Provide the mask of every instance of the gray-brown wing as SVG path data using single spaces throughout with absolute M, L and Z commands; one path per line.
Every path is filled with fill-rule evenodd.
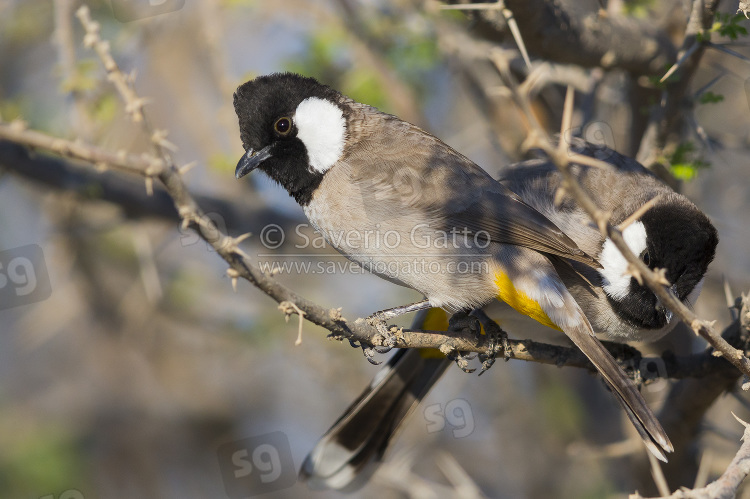
M 599 264 L 583 251 L 553 223 L 509 189 L 498 182 L 473 162 L 433 136 L 410 124 L 382 114 L 379 118 L 389 121 L 388 126 L 378 127 L 378 133 L 368 134 L 363 131 L 358 132 L 366 136 L 355 151 L 351 151 L 345 159 L 351 166 L 352 182 L 360 187 L 366 210 L 381 217 L 390 215 L 394 218 L 410 215 L 416 224 L 429 221 L 431 228 L 448 232 L 465 230 L 476 236 L 496 243 L 516 245 L 572 259 L 595 267 Z M 377 163 L 377 168 L 372 168 L 373 161 Z M 373 158 L 375 150 L 379 156 Z
M 651 172 L 635 160 L 605 147 L 596 147 L 580 139 L 573 138 L 574 151 L 579 154 L 599 159 L 610 164 L 612 168 L 597 168 L 574 164 L 573 169 L 575 176 L 597 205 L 612 214 L 611 223 L 618 224 L 646 202 L 657 195 L 671 193 L 672 189 L 663 183 Z M 562 181 L 562 177 L 558 169 L 552 162 L 542 159 L 536 159 L 505 166 L 501 169 L 496 177 L 501 183 L 528 201 L 531 196 L 541 198 L 543 203 L 551 208 L 553 198 Z M 568 215 L 574 211 L 582 212 L 570 195 L 564 195 L 555 210 Z M 566 227 L 562 227 L 569 235 L 573 236 Z M 532 206 L 538 206 L 532 201 Z
M 526 203 L 512 191 L 498 185 L 478 193 L 474 202 L 457 211 L 453 211 L 445 221 L 447 226 L 461 229 L 465 228 L 476 235 L 494 242 L 522 246 L 541 252 L 565 257 L 595 267 L 600 266 L 596 260 L 582 251 L 576 244 L 552 222 Z

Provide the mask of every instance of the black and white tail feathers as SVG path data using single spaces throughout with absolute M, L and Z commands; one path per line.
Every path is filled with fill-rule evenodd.
M 436 382 L 451 362 L 438 352 L 411 349 L 397 351 L 362 393 L 324 435 L 305 459 L 300 471 L 300 478 L 308 482 L 311 488 L 353 491 L 363 486 L 376 470 L 389 443 L 403 422 Z M 438 308 L 418 313 L 412 327 L 439 330 L 447 330 L 447 320 L 444 312 Z

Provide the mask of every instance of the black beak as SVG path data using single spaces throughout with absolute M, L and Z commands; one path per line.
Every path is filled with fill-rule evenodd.
M 268 146 L 257 151 L 249 148 L 246 153 L 242 157 L 238 163 L 235 171 L 235 175 L 238 180 L 261 165 L 261 163 L 271 157 L 269 150 L 271 146 Z

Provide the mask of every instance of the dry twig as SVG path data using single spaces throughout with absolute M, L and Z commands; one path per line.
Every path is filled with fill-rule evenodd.
M 733 414 L 736 420 L 745 427 L 741 440 L 743 443 L 732 461 L 723 474 L 716 480 L 705 487 L 694 489 L 682 489 L 677 491 L 672 494 L 667 494 L 655 499 L 731 499 L 735 497 L 738 489 L 741 484 L 750 472 L 750 424 L 746 423 Z M 639 493 L 629 495 L 629 499 L 645 499 Z

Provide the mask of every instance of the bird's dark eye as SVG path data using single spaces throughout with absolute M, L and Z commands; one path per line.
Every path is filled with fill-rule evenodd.
M 644 251 L 641 255 L 641 259 L 644 263 L 646 266 L 650 266 L 650 256 L 648 251 Z
M 292 122 L 290 118 L 286 117 L 280 117 L 274 124 L 274 128 L 277 133 L 283 136 L 285 136 L 289 134 L 292 128 Z

